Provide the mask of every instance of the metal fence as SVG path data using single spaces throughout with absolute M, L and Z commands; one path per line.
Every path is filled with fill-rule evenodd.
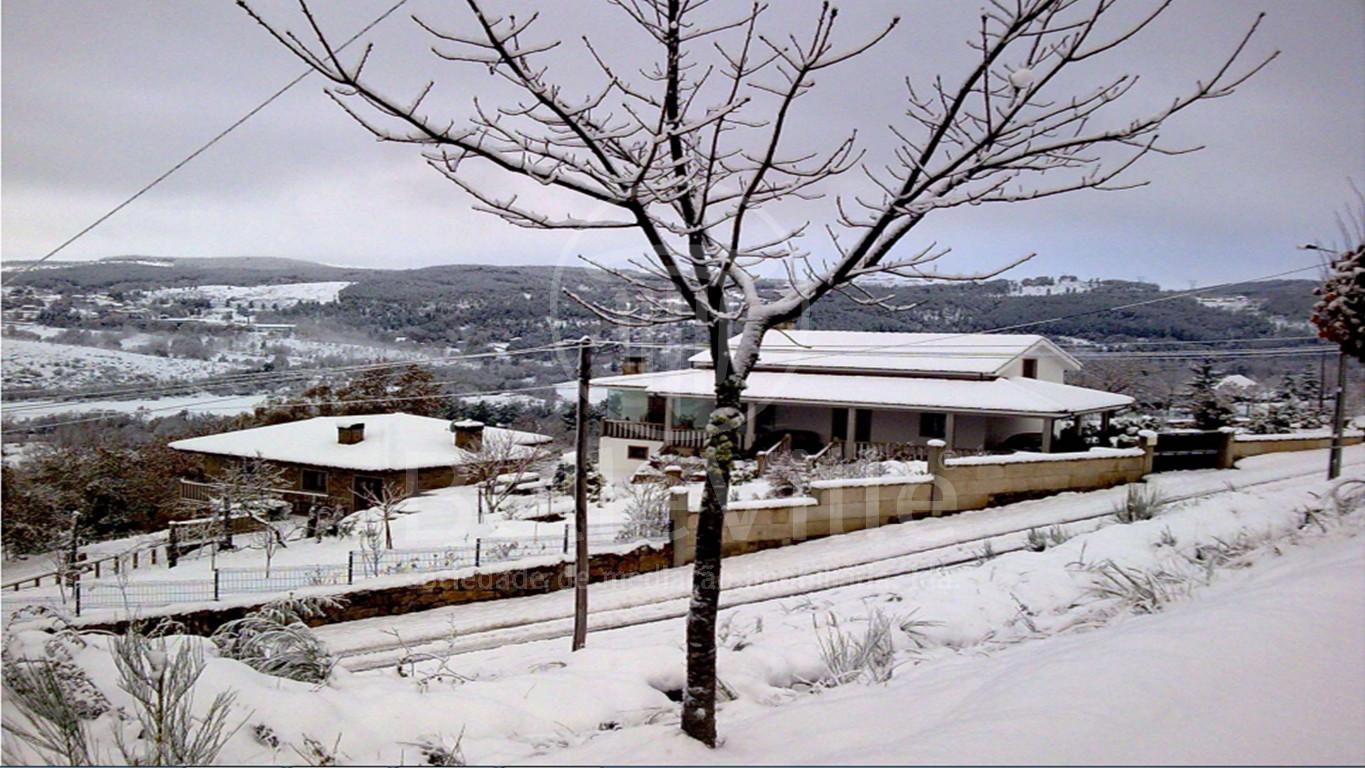
M 346 564 L 320 564 L 277 566 L 266 568 L 214 568 L 212 578 L 195 580 L 78 580 L 66 589 L 66 597 L 4 593 L 5 606 L 32 605 L 64 605 L 77 613 L 89 608 L 131 608 L 191 602 L 213 602 L 237 595 L 283 592 L 306 587 L 346 585 L 373 578 L 399 574 L 434 572 L 473 568 L 539 557 L 567 557 L 574 547 L 575 531 L 567 526 L 559 532 L 516 537 L 484 537 L 475 539 L 472 545 L 424 549 L 350 550 Z M 596 548 L 650 538 L 626 535 L 627 528 L 619 523 L 588 526 L 589 547 Z M 652 540 L 663 540 L 662 534 Z

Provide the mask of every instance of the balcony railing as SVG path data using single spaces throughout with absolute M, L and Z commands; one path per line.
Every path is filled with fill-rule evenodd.
M 603 433 L 604 437 L 660 442 L 666 445 L 701 449 L 705 442 L 705 430 L 675 427 L 667 429 L 662 423 L 656 423 L 616 420 L 604 420 Z
M 180 500 L 207 504 L 222 495 L 222 484 L 200 482 L 180 479 Z M 305 508 L 314 503 L 326 505 L 330 503 L 332 497 L 325 493 L 304 491 L 295 489 L 272 489 L 273 492 L 297 507 Z

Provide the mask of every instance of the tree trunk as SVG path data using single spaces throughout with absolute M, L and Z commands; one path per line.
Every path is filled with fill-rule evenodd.
M 744 419 L 741 403 L 742 379 L 731 375 L 717 383 L 715 407 L 708 423 L 705 449 L 707 478 L 696 536 L 692 595 L 686 630 L 687 674 L 683 700 L 682 729 L 690 736 L 712 747 L 716 744 L 715 702 L 716 698 L 716 623 L 720 591 L 722 534 L 734 460 L 739 449 L 744 431 Z
M 232 529 L 231 512 L 232 504 L 231 497 L 225 491 L 222 506 L 220 540 L 219 549 L 226 551 L 234 549 L 234 545 Z

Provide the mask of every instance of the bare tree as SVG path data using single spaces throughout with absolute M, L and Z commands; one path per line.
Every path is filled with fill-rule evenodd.
M 479 502 L 485 514 L 495 514 L 502 509 L 507 499 L 515 493 L 518 487 L 538 466 L 549 458 L 549 453 L 543 447 L 520 444 L 511 432 L 485 430 L 480 446 L 476 450 L 468 451 L 464 460 L 457 469 L 466 481 L 476 486 L 479 494 Z
M 965 30 L 975 56 L 959 76 L 906 84 L 905 119 L 887 134 L 893 161 L 879 169 L 866 161 L 854 134 L 829 136 L 822 147 L 792 147 L 791 128 L 816 78 L 887 39 L 897 19 L 851 43 L 835 43 L 836 9 L 821 4 L 803 36 L 770 34 L 768 7 L 760 2 L 730 15 L 703 0 L 610 0 L 624 17 L 607 48 L 582 38 L 585 56 L 596 64 L 595 82 L 558 83 L 548 65 L 561 40 L 538 36 L 537 14 L 500 16 L 486 12 L 479 0 L 466 0 L 472 16 L 472 34 L 415 17 L 437 58 L 494 74 L 521 96 L 495 106 L 474 98 L 468 114 L 429 107 L 434 80 L 409 96 L 394 96 L 366 72 L 373 49 L 343 59 L 305 3 L 301 15 L 308 31 L 298 35 L 246 9 L 276 40 L 330 81 L 330 98 L 380 141 L 415 145 L 429 164 L 474 199 L 474 207 L 516 226 L 546 230 L 632 230 L 640 235 L 646 252 L 628 268 L 598 264 L 632 288 L 630 306 L 584 305 L 613 322 L 634 326 L 693 321 L 705 328 L 714 369 L 715 405 L 707 426 L 707 482 L 698 529 L 682 725 L 688 735 L 715 744 L 715 620 L 719 595 L 721 529 L 733 463 L 743 432 L 742 392 L 766 331 L 800 316 L 810 304 L 836 291 L 866 305 L 890 306 L 886 296 L 859 282 L 872 275 L 916 279 L 977 279 L 1001 272 L 947 274 L 936 270 L 947 248 L 902 243 L 932 212 L 961 206 L 1026 201 L 1085 189 L 1108 190 L 1137 186 L 1118 177 L 1145 156 L 1190 151 L 1157 142 L 1164 121 L 1200 102 L 1227 96 L 1275 55 L 1236 70 L 1259 18 L 1205 77 L 1149 114 L 1122 114 L 1115 108 L 1137 83 L 1137 74 L 1086 77 L 1086 64 L 1121 48 L 1168 8 L 1165 2 L 1139 17 L 1112 13 L 1114 0 L 988 0 L 977 28 Z M 816 227 L 803 218 L 781 232 L 752 225 L 761 209 L 792 202 L 804 212 L 832 186 L 827 182 L 853 170 L 861 174 L 862 192 L 835 196 Z M 649 61 L 613 61 L 617 37 L 636 34 L 658 53 Z M 554 193 L 530 199 L 506 192 L 489 169 L 544 185 Z M 551 211 L 565 195 L 583 202 L 580 214 Z M 808 244 L 821 234 L 819 254 Z
M 393 549 L 393 540 L 391 528 L 391 522 L 397 512 L 397 507 L 409 497 L 403 484 L 396 482 L 385 482 L 377 493 L 362 493 L 363 497 L 371 509 L 376 510 L 379 514 L 382 527 L 385 549 Z
M 279 489 L 286 486 L 284 472 L 274 465 L 257 456 L 230 465 L 215 482 L 220 508 L 220 550 L 233 550 L 232 520 L 233 514 L 245 514 L 254 518 L 258 524 L 269 525 L 269 512 L 282 501 Z

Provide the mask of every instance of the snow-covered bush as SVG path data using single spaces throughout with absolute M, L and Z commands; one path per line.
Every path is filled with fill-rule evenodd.
M 115 729 L 115 741 L 126 762 L 133 765 L 204 765 L 214 762 L 226 742 L 245 722 L 229 725 L 236 694 L 231 691 L 219 692 L 202 715 L 195 715 L 193 691 L 205 665 L 202 647 L 193 638 L 179 638 L 172 649 L 170 638 L 149 638 L 133 631 L 112 640 L 112 648 L 121 688 L 133 698 L 136 729 Z
M 666 485 L 655 483 L 642 483 L 629 485 L 626 490 L 628 497 L 624 511 L 626 519 L 616 538 L 618 542 L 629 542 L 644 539 L 655 540 L 667 537 L 670 529 L 670 514 L 669 503 L 671 491 Z
M 823 629 L 813 618 L 821 660 L 824 666 L 824 674 L 815 682 L 828 688 L 854 682 L 884 683 L 890 679 L 894 670 L 894 649 L 891 637 L 892 622 L 882 611 L 873 609 L 869 614 L 862 632 L 842 627 L 835 615 L 830 614 Z
M 304 682 L 321 683 L 328 679 L 336 662 L 326 647 L 305 623 L 306 619 L 321 616 L 325 611 L 339 608 L 342 604 L 340 600 L 330 597 L 296 597 L 292 596 L 269 603 L 239 619 L 224 624 L 215 631 L 211 638 L 222 656 L 243 662 L 262 673 Z
M 1164 503 L 1159 491 L 1156 487 L 1136 484 L 1132 484 L 1127 487 L 1125 497 L 1115 508 L 1115 515 L 1120 523 L 1131 523 L 1152 519 Z
M 185 637 L 151 637 L 133 628 L 121 636 L 93 640 L 107 645 L 118 677 L 118 685 L 132 704 L 115 708 L 75 661 L 72 651 L 85 649 L 90 641 L 66 629 L 52 635 L 29 624 L 7 635 L 3 666 L 5 705 L 4 732 L 12 741 L 6 744 L 5 763 L 33 762 L 33 755 L 50 764 L 84 765 L 117 762 L 134 765 L 202 765 L 214 762 L 224 745 L 243 723 L 232 724 L 235 691 L 219 692 L 206 708 L 195 706 L 194 690 L 205 667 L 202 639 Z M 104 753 L 97 742 L 95 721 L 107 718 L 119 756 Z

